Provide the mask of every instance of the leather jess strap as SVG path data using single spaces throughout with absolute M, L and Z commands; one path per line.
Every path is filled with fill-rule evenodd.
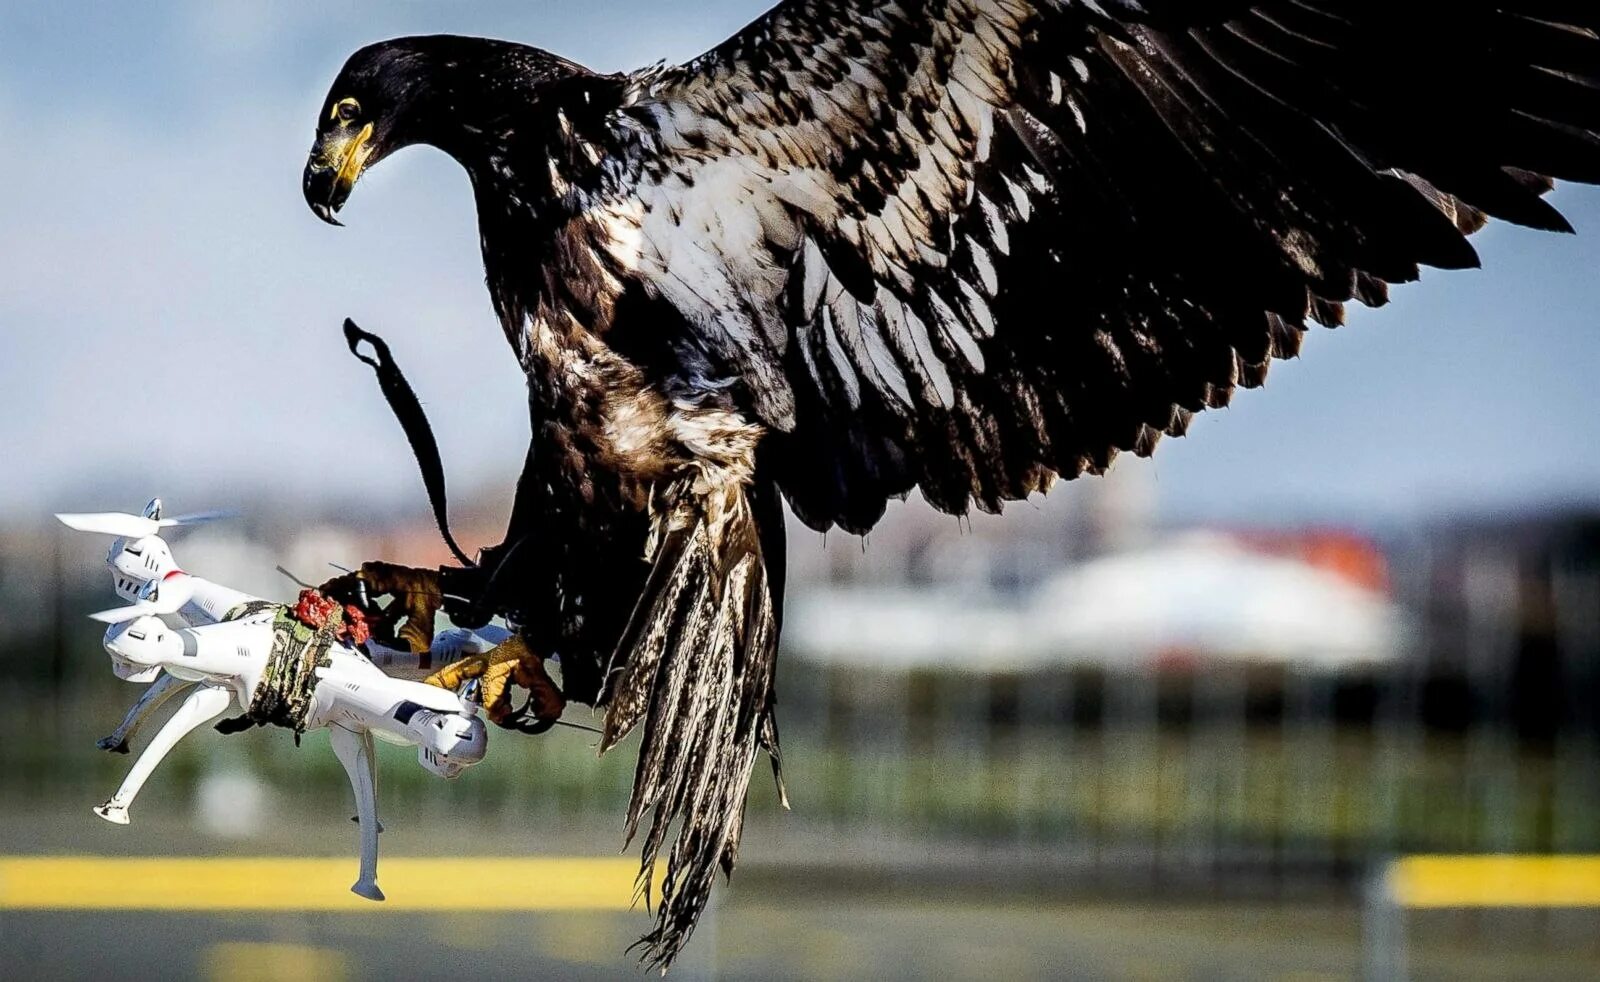
M 388 345 L 378 336 L 363 330 L 347 317 L 342 326 L 351 353 L 374 370 L 383 395 L 402 427 L 418 464 L 437 525 L 445 542 L 458 561 L 466 568 L 476 565 L 458 545 L 449 529 L 445 475 L 437 443 L 421 404 L 390 352 Z M 367 356 L 358 347 L 364 342 L 370 346 L 374 355 Z

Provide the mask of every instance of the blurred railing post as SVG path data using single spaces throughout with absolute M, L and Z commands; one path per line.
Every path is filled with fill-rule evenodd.
M 1366 838 L 1368 853 L 1375 855 L 1397 852 L 1408 846 L 1408 803 L 1426 805 L 1430 788 L 1413 780 L 1413 769 L 1425 760 L 1426 735 L 1422 714 L 1423 685 L 1432 665 L 1436 637 L 1433 621 L 1439 601 L 1435 580 L 1437 573 L 1435 549 L 1431 543 L 1420 543 L 1407 552 L 1394 577 L 1399 598 L 1412 615 L 1408 631 L 1394 660 L 1384 669 L 1375 714 L 1377 828 Z
M 1405 913 L 1394 895 L 1392 880 L 1393 862 L 1387 859 L 1375 864 L 1364 887 L 1362 922 L 1363 964 L 1365 982 L 1406 982 L 1408 974 Z
M 1557 566 L 1551 573 L 1557 647 L 1565 696 L 1563 727 L 1558 732 L 1554 749 L 1556 771 L 1552 823 L 1552 847 L 1560 852 L 1600 850 L 1600 748 L 1600 715 L 1594 702 L 1600 695 L 1600 614 L 1600 573 L 1591 570 L 1579 571 Z
M 1465 801 L 1479 808 L 1478 821 L 1469 824 L 1468 840 L 1462 844 L 1465 850 L 1513 851 L 1518 847 L 1516 813 L 1518 774 L 1517 757 L 1511 748 L 1516 736 L 1511 732 L 1507 698 L 1517 638 L 1517 616 L 1522 599 L 1515 560 L 1498 552 L 1479 548 L 1468 555 L 1465 572 L 1468 630 L 1465 642 L 1466 668 L 1474 714 L 1467 742 L 1466 781 L 1477 781 L 1479 786 L 1465 788 Z

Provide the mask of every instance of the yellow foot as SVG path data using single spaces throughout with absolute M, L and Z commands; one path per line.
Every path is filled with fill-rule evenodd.
M 454 690 L 470 679 L 480 679 L 481 696 L 487 717 L 501 727 L 537 733 L 549 728 L 560 716 L 565 706 L 565 699 L 544 668 L 544 659 L 530 650 L 520 636 L 515 635 L 485 654 L 467 657 L 438 670 L 423 680 L 428 684 Z M 518 711 L 511 706 L 511 690 L 513 683 L 529 690 L 529 701 Z

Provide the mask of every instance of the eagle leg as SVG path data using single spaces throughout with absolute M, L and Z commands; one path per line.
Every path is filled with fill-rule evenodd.
M 479 679 L 485 711 L 489 720 L 503 727 L 540 733 L 561 716 L 566 704 L 564 696 L 544 667 L 544 658 L 531 650 L 520 635 L 514 635 L 489 652 L 464 658 L 440 669 L 424 679 L 425 683 L 454 690 L 470 679 Z M 528 703 L 520 710 L 514 710 L 511 700 L 513 683 L 529 691 Z

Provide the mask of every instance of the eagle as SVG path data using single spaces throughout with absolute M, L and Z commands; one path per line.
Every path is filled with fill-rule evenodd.
M 494 719 L 533 729 L 573 699 L 604 709 L 602 753 L 638 729 L 637 767 L 624 825 L 630 842 L 643 826 L 642 877 L 665 855 L 667 870 L 644 957 L 665 968 L 684 945 L 721 871 L 735 867 L 751 772 L 764 752 L 782 786 L 773 678 L 784 594 L 784 506 L 811 529 L 864 533 L 913 489 L 942 512 L 992 511 L 1185 433 L 1193 415 L 1263 383 L 1273 359 L 1295 357 L 1311 324 L 1342 325 L 1349 302 L 1376 307 L 1424 266 L 1459 270 L 1479 263 L 1467 237 L 1493 218 L 1549 231 L 1572 231 L 1544 196 L 1556 180 L 1600 183 L 1600 6 L 1586 0 L 1209 0 L 785 0 L 729 39 L 688 63 L 606 74 L 522 43 L 456 36 L 408 36 L 361 47 L 340 70 L 320 111 L 302 189 L 312 211 L 331 224 L 362 173 L 405 146 L 429 144 L 459 161 L 473 189 L 488 289 L 503 332 L 526 375 L 531 433 L 504 543 L 436 572 L 371 565 L 360 574 L 426 626 L 439 604 L 458 618 L 505 616 L 517 629 L 503 654 L 451 669 L 491 677 Z M 532 717 L 507 710 L 511 681 L 538 695 Z

